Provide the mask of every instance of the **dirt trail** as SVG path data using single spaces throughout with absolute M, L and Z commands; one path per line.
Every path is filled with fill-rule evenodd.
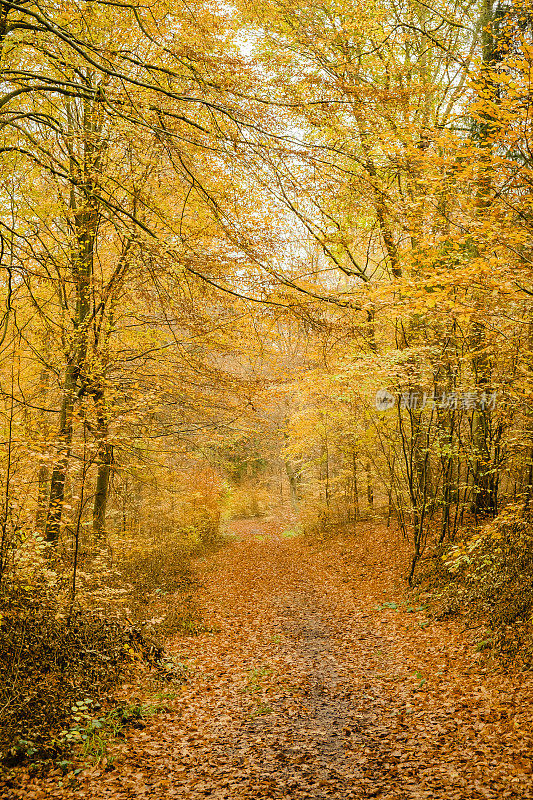
M 153 718 L 143 731 L 129 731 L 111 771 L 94 770 L 61 797 L 232 798 L 381 798 L 385 800 L 417 800 L 423 798 L 533 798 L 531 766 L 533 743 L 531 724 L 533 681 L 529 676 L 482 671 L 475 650 L 457 622 L 427 622 L 425 611 L 401 606 L 401 546 L 371 526 L 362 526 L 357 536 L 316 548 L 297 538 L 284 539 L 279 530 L 251 532 L 242 523 L 235 543 L 199 565 L 205 613 L 212 630 L 173 644 L 176 655 L 191 666 L 191 676 L 166 714 Z M 41 795 L 38 791 L 26 797 L 57 796 L 54 791 Z M 399 610 L 381 606 L 398 601 Z

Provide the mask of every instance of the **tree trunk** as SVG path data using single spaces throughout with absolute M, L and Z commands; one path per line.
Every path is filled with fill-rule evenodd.
M 67 367 L 64 382 L 63 397 L 60 414 L 60 423 L 58 436 L 61 449 L 60 454 L 53 467 L 52 472 L 47 517 L 45 531 L 45 536 L 48 542 L 56 544 L 59 539 L 66 478 L 72 442 L 74 401 L 79 370 L 77 363 L 70 363 Z
M 99 449 L 98 467 L 93 510 L 93 536 L 96 543 L 101 542 L 105 535 L 106 529 L 106 511 L 109 487 L 113 460 L 113 447 L 106 442 L 102 442 Z
M 293 468 L 289 461 L 285 461 L 285 467 L 289 482 L 291 503 L 294 512 L 299 514 L 298 473 Z
M 371 472 L 371 467 L 370 462 L 366 462 L 365 468 L 367 483 L 367 500 L 369 508 L 373 508 L 374 500 L 374 493 Z
M 357 468 L 357 464 L 356 453 L 354 449 L 352 452 L 352 465 L 353 487 L 353 521 L 356 522 L 359 517 L 359 500 L 358 491 Z
M 35 519 L 35 526 L 37 531 L 44 532 L 47 515 L 47 506 L 49 479 L 49 469 L 44 460 L 49 432 L 49 425 L 45 409 L 48 403 L 48 389 L 50 382 L 50 372 L 45 366 L 41 371 L 39 383 L 39 398 L 42 405 L 43 409 L 39 423 L 39 435 L 41 439 L 41 444 L 40 448 L 43 459 L 38 472 L 38 482 L 37 499 Z M 44 343 L 45 358 L 48 359 L 50 348 L 49 332 L 45 332 Z
M 74 409 L 79 383 L 83 378 L 88 346 L 88 325 L 90 321 L 91 296 L 94 262 L 94 251 L 99 219 L 99 202 L 95 192 L 97 174 L 100 167 L 101 156 L 104 145 L 101 139 L 101 110 L 97 101 L 86 101 L 82 122 L 83 148 L 81 165 L 72 150 L 70 154 L 70 172 L 71 182 L 70 209 L 72 213 L 75 238 L 71 260 L 72 279 L 76 294 L 73 317 L 74 339 L 65 374 L 59 433 L 61 453 L 52 470 L 49 505 L 45 536 L 50 543 L 57 543 L 59 538 L 67 472 L 72 442 Z M 73 123 L 69 104 L 67 107 L 67 115 L 70 131 Z M 67 140 L 67 148 L 72 146 Z
M 47 511 L 48 484 L 49 478 L 49 470 L 47 464 L 41 464 L 38 475 L 38 483 L 37 506 L 35 519 L 36 531 L 43 531 L 46 525 Z
M 490 430 L 490 411 L 483 408 L 474 410 L 472 420 L 473 476 L 473 491 L 472 510 L 475 515 L 496 514 L 495 493 L 495 467 L 491 453 Z M 490 208 L 492 200 L 493 144 L 495 129 L 495 122 L 489 110 L 484 115 L 475 132 L 480 152 L 477 182 L 477 213 L 480 217 Z M 493 0 L 484 0 L 481 13 L 481 41 L 482 57 L 481 72 L 478 93 L 482 99 L 497 102 L 498 90 L 493 75 L 495 63 L 497 32 Z M 477 393 L 486 391 L 490 384 L 492 369 L 491 360 L 487 352 L 486 331 L 482 320 L 474 320 L 472 327 L 471 342 L 473 349 L 472 365 L 474 370 Z
M 97 475 L 93 509 L 93 518 L 92 522 L 93 536 L 95 544 L 100 543 L 105 535 L 106 511 L 110 479 L 113 461 L 113 446 L 109 444 L 108 439 L 109 432 L 106 412 L 104 392 L 101 388 L 93 394 L 96 408 L 98 446 L 97 461 Z

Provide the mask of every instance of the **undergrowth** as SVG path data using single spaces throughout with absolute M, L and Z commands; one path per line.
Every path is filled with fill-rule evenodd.
M 432 583 L 436 617 L 443 618 L 460 614 L 465 616 L 468 627 L 484 631 L 475 648 L 497 657 L 506 665 L 527 669 L 533 668 L 533 529 L 531 519 L 514 507 L 509 507 L 490 523 L 477 530 L 471 530 L 459 541 L 438 552 L 433 559 L 431 569 L 419 577 L 419 582 Z
M 131 554 L 120 563 L 118 569 L 118 580 L 120 585 L 128 588 L 120 600 L 120 607 L 153 638 L 162 645 L 170 636 L 194 634 L 202 630 L 202 615 L 196 599 L 199 583 L 191 570 L 191 560 L 205 552 L 205 548 L 198 545 L 190 547 L 170 542 L 165 547 Z
M 14 582 L 4 591 L 0 605 L 0 756 L 12 761 L 29 755 L 35 758 L 58 758 L 67 742 L 58 735 L 61 730 L 69 727 L 80 710 L 76 703 L 89 703 L 92 712 L 102 704 L 110 709 L 104 722 L 96 716 L 92 733 L 93 741 L 101 737 L 100 724 L 108 731 L 119 719 L 112 693 L 128 672 L 142 664 L 163 680 L 182 680 L 184 671 L 165 652 L 165 641 L 173 635 L 193 635 L 203 629 L 202 613 L 196 598 L 198 584 L 191 567 L 192 559 L 208 552 L 216 544 L 184 544 L 174 539 L 159 546 L 132 550 L 112 564 L 94 561 L 89 571 L 80 570 L 76 602 L 72 604 L 67 593 L 56 588 L 68 584 L 60 570 L 64 564 L 58 559 L 46 563 L 47 574 L 55 568 L 54 592 Z

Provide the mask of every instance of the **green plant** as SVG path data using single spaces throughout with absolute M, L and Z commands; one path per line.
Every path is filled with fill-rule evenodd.
M 418 671 L 417 671 L 414 676 L 419 682 L 417 688 L 417 690 L 421 688 L 427 681 L 427 679 L 423 674 L 422 672 Z
M 246 685 L 240 689 L 243 692 L 248 692 L 254 694 L 260 691 L 262 687 L 260 681 L 265 677 L 269 676 L 272 672 L 271 667 L 263 666 L 250 669 L 247 674 Z
M 492 638 L 487 638 L 476 643 L 475 648 L 476 652 L 480 652 L 489 649 L 491 649 L 493 645 L 493 641 Z
M 281 537 L 286 538 L 296 538 L 302 535 L 302 534 L 300 529 L 286 529 L 281 533 Z
M 399 608 L 398 604 L 394 601 L 387 601 L 378 606 L 375 607 L 376 610 L 380 611 L 385 609 L 389 609 L 397 611 L 399 610 Z
M 37 744 L 32 741 L 21 738 L 18 738 L 10 749 L 9 753 L 13 758 L 22 757 L 30 758 L 36 754 L 39 749 Z
M 253 717 L 267 714 L 272 713 L 273 709 L 270 705 L 260 702 L 259 702 L 251 713 Z
M 120 704 L 103 716 L 91 718 L 89 710 L 89 705 L 98 706 L 88 699 L 77 703 L 72 707 L 75 712 L 73 719 L 75 724 L 60 733 L 57 743 L 63 751 L 72 749 L 79 745 L 83 756 L 97 763 L 106 758 L 109 764 L 108 747 L 109 742 L 119 736 L 127 725 L 150 717 L 167 708 L 169 703 L 177 696 L 174 691 L 158 691 L 155 696 L 155 702 L 148 702 L 144 703 L 136 702 Z

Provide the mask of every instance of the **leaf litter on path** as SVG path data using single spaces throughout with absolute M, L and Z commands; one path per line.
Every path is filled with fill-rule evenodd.
M 531 724 L 533 681 L 529 675 L 488 671 L 457 621 L 427 622 L 419 605 L 401 606 L 403 564 L 400 544 L 391 533 L 375 525 L 361 525 L 357 536 L 338 537 L 315 548 L 301 538 L 284 538 L 266 531 L 261 542 L 242 525 L 238 540 L 200 565 L 207 631 L 169 644 L 181 661 L 195 664 L 190 676 L 165 714 L 149 719 L 143 731 L 128 730 L 124 741 L 111 748 L 116 759 L 111 770 L 91 768 L 59 788 L 57 775 L 7 790 L 6 798 L 211 798 L 246 800 L 253 798 L 380 798 L 384 800 L 417 800 L 421 798 L 533 798 L 532 771 L 533 735 Z

